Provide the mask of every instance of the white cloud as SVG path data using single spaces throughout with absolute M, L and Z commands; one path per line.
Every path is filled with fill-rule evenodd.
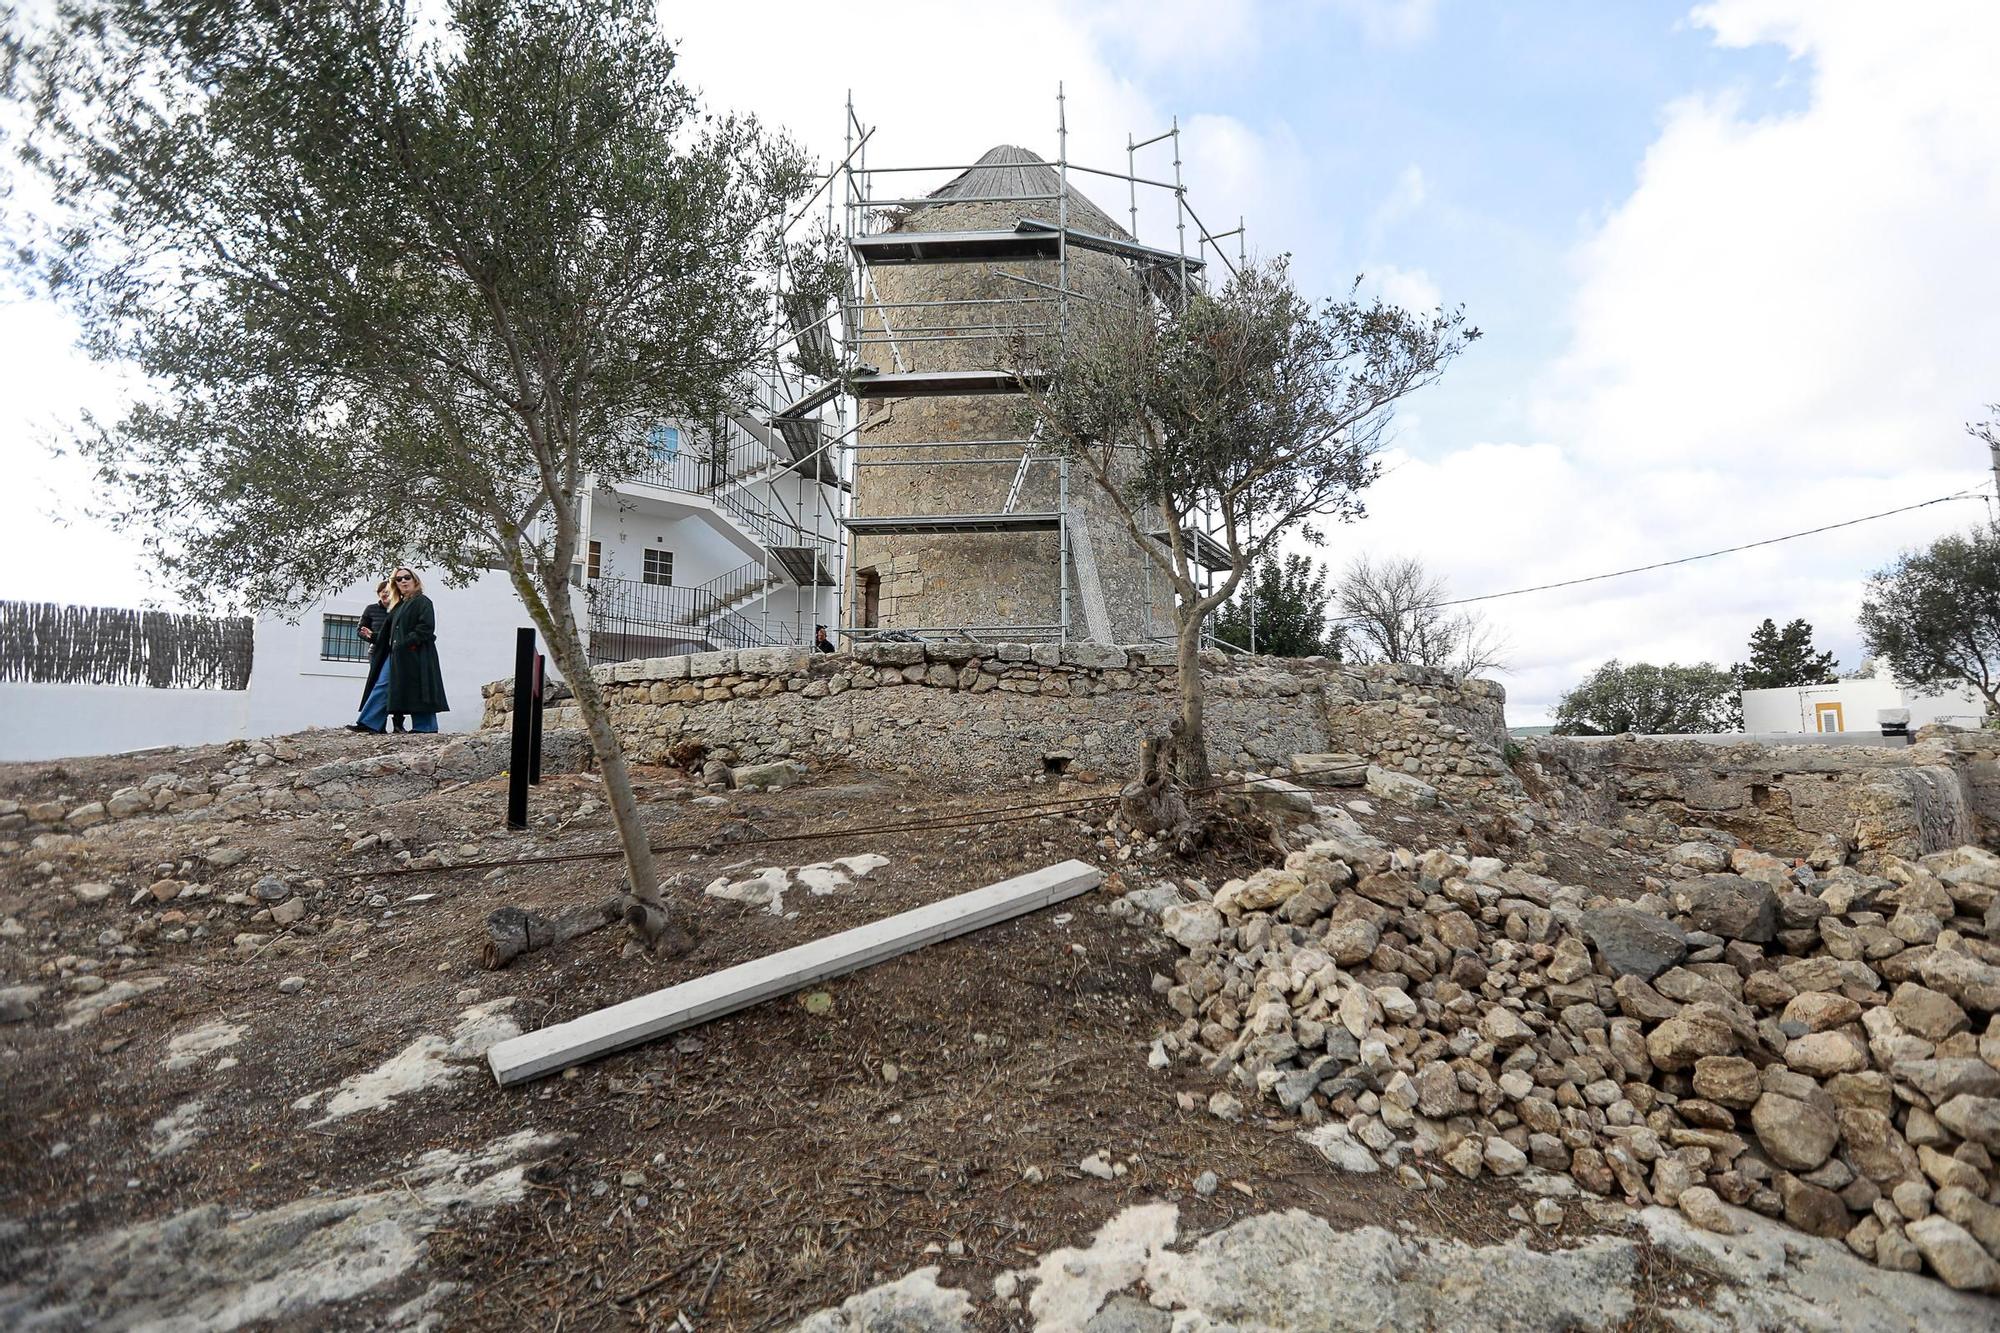
M 1394 225 L 1416 214 L 1428 198 L 1428 187 L 1425 175 L 1420 166 L 1414 163 L 1403 167 L 1390 191 L 1377 206 L 1371 218 L 1371 229 L 1377 237 Z
M 1984 481 L 1985 457 L 1961 426 L 2000 394 L 2000 266 L 1992 263 L 1992 237 L 2000 232 L 2000 113 L 1977 69 L 2000 45 L 2000 7 L 1977 3 L 1899 9 L 1863 4 L 1730 0 L 1697 12 L 1723 43 L 1781 42 L 1811 66 L 1811 98 L 1796 114 L 1758 117 L 1728 98 L 1689 99 L 1669 107 L 1633 193 L 1611 212 L 1577 252 L 1569 347 L 1533 394 L 1544 443 L 1464 445 L 1428 462 L 1403 461 L 1370 495 L 1370 519 L 1336 536 L 1339 559 L 1360 549 L 1420 554 L 1465 594 L 1529 585 L 1729 546 L 1932 498 Z M 1983 515 L 1978 502 L 1961 501 L 1800 541 L 1666 571 L 1486 605 L 1515 644 L 1511 719 L 1528 723 L 1603 658 L 1732 661 L 1758 619 L 1805 616 L 1850 666 L 1860 656 L 1854 625 L 1866 574 L 1906 548 Z
M 1369 266 L 1364 275 L 1363 295 L 1378 295 L 1387 302 L 1415 312 L 1427 312 L 1441 305 L 1443 301 L 1441 289 L 1426 271 L 1419 269 L 1403 269 L 1389 263 Z
M 1436 0 L 1330 0 L 1329 7 L 1354 22 L 1368 42 L 1380 46 L 1409 46 L 1422 41 L 1432 35 L 1436 25 Z
M 1149 66 L 1176 66 L 1254 45 L 1260 19 L 1253 5 L 1223 6 L 1177 0 L 1163 11 L 1127 3 L 1079 7 L 1048 0 L 1023 0 L 996 22 L 991 7 L 945 2 L 926 8 L 922 22 L 829 22 L 824 5 L 773 0 L 759 5 L 663 6 L 663 30 L 681 41 L 680 73 L 718 110 L 747 111 L 789 131 L 825 161 L 838 160 L 844 145 L 844 108 L 850 88 L 862 121 L 878 128 L 868 158 L 875 165 L 967 164 L 996 144 L 1014 143 L 1051 156 L 1057 151 L 1057 87 L 1065 90 L 1071 161 L 1123 171 L 1128 133 L 1146 137 L 1169 127 L 1172 113 L 1137 81 Z M 52 510 L 77 518 L 89 494 L 86 470 L 48 457 L 44 442 L 86 406 L 115 412 L 114 380 L 73 349 L 68 326 L 48 304 L 34 301 L 0 307 L 0 353 L 12 373 L 0 454 L 12 482 L 0 496 L 0 597 L 42 597 L 131 605 L 151 593 L 135 541 L 81 519 L 67 527 L 50 520 Z M 1282 211 L 1293 220 L 1286 235 L 1303 236 L 1307 211 L 1297 200 L 1304 162 L 1283 129 L 1268 134 L 1225 115 L 1198 115 L 1183 120 L 1183 156 L 1191 197 L 1211 228 L 1228 230 L 1240 212 L 1250 215 L 1253 242 L 1270 246 L 1269 218 Z M 1171 194 L 1140 191 L 1141 233 L 1168 245 L 1174 240 Z M 1071 181 L 1122 222 L 1128 205 L 1125 182 L 1073 172 Z M 1171 180 L 1172 149 L 1164 143 L 1140 154 L 1140 173 Z M 878 186 L 925 194 L 951 173 L 879 178 Z M 1137 65 L 1113 58 L 1108 46 L 1119 33 L 1144 41 Z

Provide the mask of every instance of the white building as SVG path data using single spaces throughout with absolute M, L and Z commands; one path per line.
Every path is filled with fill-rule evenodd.
M 1980 726 L 1986 713 L 1985 699 L 1968 686 L 1931 696 L 1904 690 L 1896 681 L 1886 662 L 1878 660 L 1863 665 L 1873 670 L 1868 676 L 1822 685 L 1742 691 L 1743 731 L 1753 734 L 1786 733 L 1830 733 L 1880 730 L 1883 710 L 1907 710 L 1910 731 L 1937 722 L 1971 728 Z
M 811 642 L 818 623 L 838 631 L 842 538 L 838 452 L 826 446 L 815 404 L 770 426 L 777 404 L 767 401 L 700 433 L 664 424 L 649 433 L 650 461 L 633 477 L 597 483 L 583 507 L 584 550 L 575 572 L 573 605 L 594 663 L 713 649 Z M 360 613 L 374 595 L 372 583 L 355 586 L 310 609 L 296 625 L 273 619 L 258 622 L 247 734 L 262 735 L 352 722 L 367 669 L 367 647 L 354 632 Z M 474 730 L 480 721 L 480 686 L 512 674 L 516 629 L 531 625 L 505 573 L 491 571 L 461 590 L 428 576 L 427 591 L 437 608 L 439 652 L 452 711 L 439 719 L 445 730 Z
M 573 574 L 573 605 L 594 663 L 724 648 L 811 642 L 817 623 L 839 633 L 843 537 L 841 500 L 848 490 L 833 439 L 818 415 L 832 395 L 759 387 L 741 411 L 703 431 L 665 424 L 648 433 L 649 461 L 632 477 L 595 483 L 582 507 L 584 545 Z M 294 624 L 271 616 L 257 621 L 248 690 L 230 691 L 14 682 L 0 687 L 0 761 L 45 759 L 271 735 L 354 722 L 367 669 L 368 646 L 355 632 L 361 612 L 375 598 L 372 578 L 310 606 Z M 443 730 L 472 731 L 482 720 L 481 686 L 513 673 L 516 629 L 532 625 L 505 572 L 487 572 L 466 588 L 447 587 L 438 572 L 419 568 L 437 611 L 438 648 L 450 710 L 439 718 Z

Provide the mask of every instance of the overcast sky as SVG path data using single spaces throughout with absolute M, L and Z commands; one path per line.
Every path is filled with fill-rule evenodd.
M 1180 122 L 1192 203 L 1217 231 L 1246 216 L 1253 253 L 1289 252 L 1309 289 L 1336 294 L 1357 274 L 1401 302 L 1462 304 L 1487 335 L 1446 379 L 1405 409 L 1367 520 L 1331 533 L 1323 557 L 1340 566 L 1359 552 L 1418 555 L 1464 596 L 1553 581 L 1737 544 L 1946 495 L 1986 481 L 1984 452 L 1962 431 L 2000 392 L 2000 97 L 2000 4 L 1990 0 L 1726 0 L 1695 6 L 1646 0 L 1315 0 L 1262 4 L 1171 0 L 831 8 L 766 3 L 666 7 L 666 25 L 683 40 L 683 72 L 716 106 L 755 112 L 836 157 L 850 88 L 876 164 L 967 161 L 1002 141 L 1054 153 L 1057 82 L 1064 84 L 1072 158 L 1122 169 L 1125 143 Z M 1670 571 L 1491 603 L 1484 610 L 1510 640 L 1510 722 L 1538 724 L 1557 696 L 1605 659 L 1731 662 L 1759 619 L 1806 617 L 1848 668 L 1861 656 L 1854 623 L 1865 576 L 1907 547 L 1982 516 L 1982 501 L 1964 501 Z M 42 304 L 0 305 L 1 595 L 131 605 L 152 596 L 134 540 L 82 518 L 87 478 L 48 446 L 81 407 L 116 405 L 117 377 L 72 353 L 64 319 Z M 1171 210 L 1141 199 L 1141 233 L 1170 242 Z M 1078 178 L 1085 191 L 1122 219 L 1124 184 Z M 1170 152 L 1142 153 L 1143 171 L 1171 174 Z

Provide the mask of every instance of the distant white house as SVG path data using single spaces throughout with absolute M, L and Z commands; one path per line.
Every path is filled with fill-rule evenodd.
M 1905 690 L 1898 684 L 1885 661 L 1863 663 L 1870 675 L 1823 685 L 1742 691 L 1743 729 L 1746 733 L 1829 733 L 1881 730 L 1883 710 L 1907 710 L 1909 730 L 1939 722 L 1966 727 L 1979 727 L 1986 713 L 1985 699 L 1968 686 L 1931 695 Z

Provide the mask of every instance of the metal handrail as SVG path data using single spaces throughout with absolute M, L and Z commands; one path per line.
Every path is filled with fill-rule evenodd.
M 713 437 L 704 445 L 682 449 L 668 457 L 655 456 L 626 479 L 637 483 L 702 496 L 742 524 L 765 546 L 812 548 L 821 556 L 835 549 L 835 542 L 802 526 L 793 515 L 781 516 L 747 497 L 744 478 L 758 475 L 773 467 L 791 467 L 793 460 L 774 451 L 727 416 L 715 424 Z M 757 377 L 752 382 L 751 401 L 744 406 L 752 412 L 776 410 L 774 387 Z
M 749 565 L 694 587 L 650 584 L 630 579 L 600 578 L 586 585 L 586 599 L 595 661 L 619 660 L 620 654 L 603 652 L 596 646 L 604 637 L 703 640 L 715 645 L 742 648 L 801 642 L 799 628 L 787 623 L 761 624 L 739 614 L 734 608 L 745 594 L 753 595 L 765 575 L 761 566 Z

